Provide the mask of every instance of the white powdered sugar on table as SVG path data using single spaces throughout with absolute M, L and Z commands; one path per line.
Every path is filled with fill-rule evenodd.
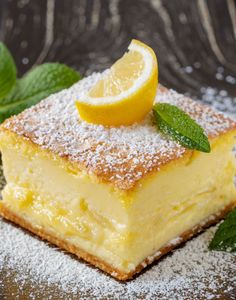
M 84 263 L 56 248 L 51 246 L 8 223 L 0 220 L 0 268 L 8 269 L 10 275 L 13 270 L 17 272 L 16 281 L 20 287 L 26 280 L 30 281 L 31 285 L 36 285 L 38 289 L 43 289 L 45 285 L 57 286 L 62 296 L 62 299 L 75 299 L 78 295 L 83 299 L 83 295 L 89 295 L 88 299 L 105 299 L 110 297 L 113 299 L 216 299 L 215 295 L 220 290 L 223 294 L 232 291 L 235 286 L 236 278 L 236 255 L 227 253 L 211 251 L 208 250 L 208 245 L 217 227 L 212 227 L 202 234 L 188 242 L 185 246 L 168 255 L 155 264 L 131 281 L 125 283 L 121 283 L 106 275 L 100 271 Z M 69 293 L 70 297 L 65 297 Z

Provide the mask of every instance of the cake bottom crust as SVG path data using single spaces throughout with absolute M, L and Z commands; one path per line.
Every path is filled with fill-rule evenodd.
M 133 278 L 135 274 L 139 273 L 143 269 L 154 261 L 157 260 L 167 253 L 171 251 L 175 248 L 189 239 L 196 234 L 200 233 L 202 231 L 206 228 L 216 223 L 224 217 L 235 205 L 235 202 L 227 206 L 219 212 L 207 218 L 190 230 L 187 231 L 182 234 L 173 241 L 171 241 L 152 255 L 148 257 L 142 262 L 132 271 L 128 273 L 123 272 L 117 269 L 103 261 L 99 258 L 95 256 L 88 253 L 80 248 L 69 242 L 59 238 L 46 230 L 37 227 L 33 225 L 29 222 L 20 216 L 13 212 L 7 207 L 2 203 L 0 203 L 0 216 L 24 228 L 45 240 L 49 241 L 51 243 L 56 245 L 60 248 L 64 249 L 71 253 L 95 266 L 109 274 L 115 278 L 122 281 L 128 280 Z

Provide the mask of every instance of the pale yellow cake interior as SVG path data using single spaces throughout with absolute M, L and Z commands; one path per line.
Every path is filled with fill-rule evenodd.
M 7 184 L 3 192 L 3 203 L 12 211 L 22 216 L 32 224 L 70 242 L 103 260 L 112 266 L 124 272 L 130 272 L 148 256 L 152 255 L 173 239 L 198 224 L 236 200 L 236 192 L 233 182 L 235 171 L 234 158 L 231 150 L 234 143 L 233 137 L 236 133 L 232 131 L 211 141 L 212 151 L 208 154 L 196 151 L 192 154 L 176 160 L 154 173 L 141 180 L 136 187 L 128 191 L 122 191 L 107 183 L 101 182 L 95 177 L 77 169 L 75 165 L 53 154 L 41 149 L 30 142 L 4 129 L 0 135 L 3 163 Z

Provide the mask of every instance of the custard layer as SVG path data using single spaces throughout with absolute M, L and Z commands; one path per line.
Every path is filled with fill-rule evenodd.
M 77 168 L 66 160 L 40 149 L 28 141 L 12 133 L 6 131 L 1 133 L 1 148 L 5 173 L 7 184 L 3 192 L 3 200 L 5 205 L 31 223 L 45 229 L 55 235 L 70 242 L 91 254 L 95 255 L 121 271 L 130 272 L 148 256 L 153 254 L 169 242 L 183 233 L 192 228 L 208 217 L 218 212 L 236 200 L 236 194 L 233 182 L 235 171 L 233 156 L 231 152 L 233 141 L 234 132 L 227 133 L 212 141 L 212 150 L 210 154 L 194 152 L 170 163 L 165 167 L 142 180 L 136 188 L 125 192 L 118 189 L 109 184 L 101 182 L 95 177 Z

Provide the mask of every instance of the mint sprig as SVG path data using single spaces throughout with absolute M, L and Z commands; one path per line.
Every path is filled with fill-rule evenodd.
M 11 90 L 15 84 L 16 82 L 16 75 L 17 73 L 15 63 L 11 54 L 8 50 L 6 46 L 1 42 L 0 43 L 0 99 L 4 98 Z
M 8 91 L 7 95 L 2 98 L 0 98 L 0 123 L 4 121 L 7 118 L 11 116 L 19 113 L 25 109 L 37 103 L 41 100 L 45 98 L 54 93 L 58 92 L 63 89 L 68 88 L 76 82 L 81 79 L 80 74 L 74 70 L 63 64 L 55 63 L 45 63 L 33 69 L 23 76 L 23 78 L 16 80 L 12 87 Z M 4 72 L 1 72 L 2 61 L 0 59 L 0 84 L 4 77 Z M 4 63 L 4 59 L 7 60 L 7 56 L 2 58 Z M 1 83 L 0 86 L 0 94 L 2 90 Z
M 207 137 L 204 132 L 203 128 L 200 126 L 187 114 L 184 111 L 177 107 L 168 103 L 158 103 L 154 105 L 153 111 L 156 123 L 158 128 L 162 133 L 167 135 L 178 142 L 183 146 L 190 149 L 195 149 L 200 151 L 209 153 L 211 151 L 210 144 Z
M 209 245 L 209 249 L 212 250 L 222 251 L 231 252 L 235 252 L 236 250 L 236 208 L 230 212 L 225 219 L 225 221 L 219 225 L 219 227 L 216 232 L 214 237 Z

